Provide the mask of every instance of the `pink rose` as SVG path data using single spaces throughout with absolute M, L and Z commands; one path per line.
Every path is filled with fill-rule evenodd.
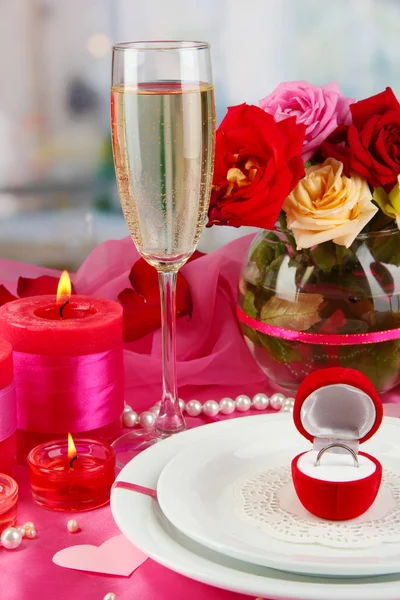
M 338 125 L 351 125 L 351 115 L 349 107 L 355 100 L 350 98 L 345 98 L 341 94 L 337 83 L 332 83 L 321 86 L 316 86 L 303 81 L 283 82 L 269 95 L 260 101 L 260 107 L 268 113 L 274 116 L 277 121 L 293 116 L 297 118 L 297 122 L 306 125 L 306 132 L 303 147 L 302 157 L 306 163 L 319 149 L 323 141 L 335 130 Z

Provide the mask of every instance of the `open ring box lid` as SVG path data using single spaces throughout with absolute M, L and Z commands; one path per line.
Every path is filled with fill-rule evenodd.
M 359 450 L 359 445 L 373 436 L 381 424 L 383 413 L 382 403 L 371 381 L 357 370 L 340 368 L 331 368 L 313 372 L 301 383 L 296 396 L 293 415 L 295 425 L 301 434 L 313 444 L 312 449 L 295 457 L 292 462 L 292 477 L 297 494 L 304 507 L 312 513 L 322 518 L 332 520 L 347 520 L 363 514 L 373 503 L 378 492 L 382 476 L 382 466 L 376 458 Z M 344 445 L 348 450 L 341 447 L 333 447 L 324 452 L 318 465 L 316 464 L 318 453 L 330 444 Z M 358 460 L 358 467 L 355 463 L 354 453 Z

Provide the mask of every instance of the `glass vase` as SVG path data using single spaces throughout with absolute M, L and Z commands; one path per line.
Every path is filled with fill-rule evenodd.
M 380 393 L 395 387 L 400 381 L 400 233 L 397 227 L 359 234 L 348 249 L 329 241 L 304 250 L 297 250 L 291 231 L 279 228 L 274 231 L 261 231 L 254 239 L 240 277 L 238 315 L 243 334 L 254 357 L 268 378 L 293 394 L 304 378 L 315 369 L 339 366 L 357 369 L 367 375 Z

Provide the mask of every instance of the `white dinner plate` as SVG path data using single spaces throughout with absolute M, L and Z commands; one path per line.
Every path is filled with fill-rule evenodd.
M 277 467 L 288 466 L 296 455 L 311 448 L 311 444 L 298 433 L 290 416 L 271 418 L 264 420 L 254 416 L 250 429 L 235 418 L 223 431 L 217 428 L 208 436 L 207 443 L 201 442 L 193 443 L 167 464 L 160 476 L 157 486 L 157 495 L 160 507 L 167 519 L 184 534 L 195 541 L 219 553 L 254 564 L 283 570 L 312 575 L 335 576 L 363 576 L 380 575 L 400 572 L 400 542 L 382 543 L 360 548 L 339 548 L 317 543 L 301 543 L 280 539 L 257 521 L 246 516 L 239 490 L 240 482 L 255 474 Z M 367 452 L 375 456 L 386 466 L 400 473 L 400 419 L 385 419 L 376 435 L 364 445 Z
M 252 565 L 216 553 L 196 543 L 177 531 L 166 519 L 155 500 L 142 494 L 122 489 L 114 489 L 111 495 L 111 507 L 114 518 L 121 531 L 138 547 L 151 558 L 170 569 L 204 583 L 240 593 L 267 598 L 271 600 L 373 600 L 400 600 L 400 575 L 389 575 L 377 577 L 347 579 L 314 577 L 295 574 Z M 190 430 L 172 437 L 146 450 L 131 461 L 118 476 L 118 480 L 155 489 L 161 472 L 168 462 L 182 450 L 201 440 L 205 440 L 216 431 L 222 433 L 231 426 L 229 420 Z M 243 428 L 252 428 L 255 423 L 272 420 L 276 425 L 287 417 L 282 415 L 266 415 L 237 419 Z

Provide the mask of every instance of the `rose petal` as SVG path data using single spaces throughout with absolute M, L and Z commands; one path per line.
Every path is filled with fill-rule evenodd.
M 118 295 L 118 299 L 123 307 L 123 323 L 124 341 L 132 342 L 158 329 L 161 325 L 161 307 L 158 277 L 157 271 L 141 257 L 133 266 L 129 275 L 132 289 L 127 288 Z M 189 286 L 180 271 L 177 276 L 176 297 L 176 309 L 177 317 L 186 315 L 191 316 L 192 310 L 192 301 Z M 204 254 L 196 251 L 189 260 L 195 260 Z
M 0 284 L 0 306 L 1 306 L 9 302 L 17 299 L 17 297 L 13 295 L 6 289 L 4 285 Z
M 20 298 L 42 295 L 52 295 L 56 296 L 59 278 L 46 275 L 35 278 L 30 278 L 20 277 L 18 280 L 17 289 L 17 293 Z M 72 287 L 72 293 L 75 293 L 73 286 Z

